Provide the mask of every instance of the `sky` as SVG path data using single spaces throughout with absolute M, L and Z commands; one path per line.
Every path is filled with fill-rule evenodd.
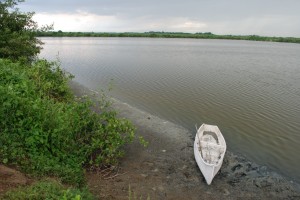
M 54 30 L 70 31 L 95 32 L 144 32 L 153 31 L 176 32 L 187 32 L 191 33 L 202 32 L 211 32 L 215 34 L 250 35 L 293 37 L 300 37 L 300 0 L 53 0 L 49 1 L 35 0 L 27 0 L 18 6 L 21 11 L 33 11 L 36 13 L 33 18 L 39 25 L 54 24 Z

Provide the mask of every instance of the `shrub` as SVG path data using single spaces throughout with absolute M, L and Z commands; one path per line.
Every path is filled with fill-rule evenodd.
M 96 113 L 91 110 L 93 104 L 87 97 L 79 100 L 73 97 L 70 90 L 67 85 L 69 77 L 57 66 L 44 60 L 40 61 L 29 67 L 9 61 L 0 59 L 0 106 L 0 147 L 0 162 L 20 165 L 25 171 L 38 175 L 48 175 L 61 177 L 66 182 L 79 184 L 83 182 L 83 171 L 82 167 L 87 165 L 100 166 L 117 164 L 118 158 L 123 155 L 122 146 L 131 141 L 134 137 L 134 126 L 127 120 L 117 118 L 116 112 L 109 108 L 106 99 L 101 99 L 100 104 L 101 109 L 100 113 Z
M 36 39 L 37 32 L 43 32 L 47 30 L 51 30 L 53 28 L 52 25 L 43 27 L 39 29 L 37 24 L 32 18 L 34 14 L 33 12 L 22 12 L 16 7 L 20 2 L 24 2 L 24 0 L 0 0 L 0 58 L 8 58 L 14 60 L 21 60 L 28 63 L 35 59 L 36 55 L 40 52 L 42 43 L 37 37 Z

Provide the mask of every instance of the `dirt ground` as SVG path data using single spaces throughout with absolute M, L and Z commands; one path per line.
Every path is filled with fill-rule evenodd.
M 32 180 L 30 179 L 20 172 L 18 170 L 7 167 L 3 165 L 0 165 L 0 194 L 2 194 L 9 190 L 17 187 L 22 186 L 28 185 L 32 183 Z
M 128 199 L 129 191 L 129 186 L 131 191 L 139 199 L 147 199 L 148 196 L 152 199 L 236 199 L 300 199 L 300 189 L 299 185 L 290 181 L 274 172 L 270 171 L 267 167 L 257 165 L 249 161 L 241 155 L 237 155 L 227 151 L 221 169 L 214 179 L 211 185 L 207 185 L 199 169 L 196 164 L 193 153 L 193 146 L 194 136 L 187 130 L 177 125 L 137 109 L 125 103 L 115 100 L 113 106 L 118 111 L 120 116 L 131 120 L 137 128 L 137 133 L 145 138 L 149 143 L 148 147 L 144 148 L 136 141 L 125 148 L 126 153 L 125 157 L 121 160 L 120 165 L 113 170 L 88 172 L 86 176 L 90 190 L 100 199 Z M 72 87 L 76 95 L 80 96 L 84 94 L 91 95 L 91 91 L 75 83 L 71 83 Z

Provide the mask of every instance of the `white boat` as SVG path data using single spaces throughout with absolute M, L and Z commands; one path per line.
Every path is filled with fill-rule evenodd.
M 222 165 L 224 157 L 226 150 L 226 143 L 224 138 L 221 132 L 218 127 L 214 125 L 202 124 L 197 131 L 195 138 L 194 147 L 194 151 L 195 159 L 202 173 L 205 178 L 208 185 L 210 185 L 214 177 L 220 169 Z

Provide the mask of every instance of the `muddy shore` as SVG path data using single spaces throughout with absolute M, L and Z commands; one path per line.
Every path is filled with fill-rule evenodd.
M 186 129 L 173 123 L 149 114 L 133 107 L 127 104 L 114 99 L 113 107 L 118 111 L 120 117 L 124 117 L 132 121 L 137 128 L 137 134 L 142 135 L 150 144 L 145 148 L 136 141 L 125 147 L 126 154 L 116 169 L 109 172 L 93 171 L 87 172 L 87 176 L 88 185 L 92 193 L 101 199 L 128 199 L 128 192 L 129 188 L 138 197 L 156 199 L 262 199 L 300 199 L 300 186 L 272 171 L 264 166 L 260 166 L 248 160 L 243 156 L 227 151 L 221 169 L 214 179 L 210 186 L 207 185 L 194 159 L 193 150 L 193 134 Z M 87 95 L 97 99 L 97 94 L 82 86 L 72 81 L 71 87 L 77 96 Z

